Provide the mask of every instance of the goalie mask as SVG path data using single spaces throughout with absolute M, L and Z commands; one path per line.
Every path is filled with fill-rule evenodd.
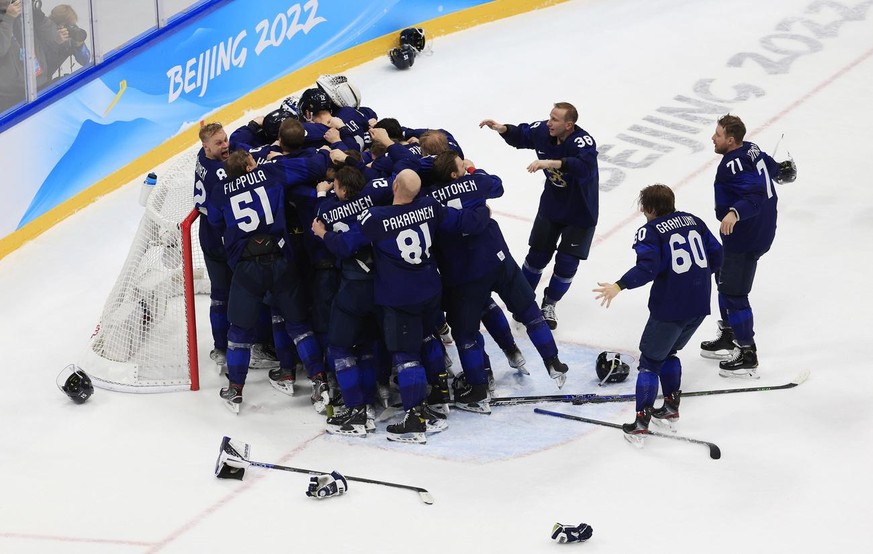
M 327 94 L 333 104 L 337 107 L 349 107 L 356 108 L 360 106 L 361 96 L 359 89 L 347 80 L 346 76 L 338 75 L 325 74 L 320 76 L 316 81 L 317 87 Z
M 425 49 L 426 40 L 424 30 L 421 28 L 406 28 L 400 32 L 400 45 L 409 45 L 416 49 L 417 52 L 421 52 Z
M 596 372 L 601 384 L 608 382 L 611 383 L 616 383 L 625 381 L 630 373 L 629 365 L 622 360 L 620 354 L 616 352 L 605 352 L 600 353 L 597 358 L 596 365 Z
M 86 373 L 74 364 L 70 364 L 61 371 L 56 380 L 58 387 L 72 400 L 77 404 L 81 404 L 85 402 L 92 396 L 94 389 L 92 382 Z
M 416 55 L 416 51 L 415 48 L 407 44 L 392 49 L 389 53 L 389 57 L 392 63 L 396 68 L 401 70 L 410 68 L 414 63 Z

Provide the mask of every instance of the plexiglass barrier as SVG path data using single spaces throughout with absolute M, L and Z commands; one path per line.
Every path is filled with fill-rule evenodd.
M 165 26 L 194 7 L 215 2 L 217 0 L 65 0 L 0 0 L 0 117 L 13 108 L 32 101 L 58 85 L 83 68 L 100 63 L 145 33 Z

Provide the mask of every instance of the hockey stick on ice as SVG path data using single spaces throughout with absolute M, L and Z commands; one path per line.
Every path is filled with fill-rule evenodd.
M 720 448 L 713 443 L 678 435 L 666 434 L 648 430 L 642 435 L 678 440 L 695 444 L 703 445 L 708 447 L 710 457 L 715 460 L 720 459 L 721 455 Z M 573 420 L 598 425 L 614 428 L 621 430 L 621 425 L 599 420 L 591 419 L 574 415 L 535 408 L 534 412 L 541 414 Z
M 526 404 L 546 402 L 567 402 L 575 404 L 604 403 L 632 401 L 635 399 L 635 394 L 601 395 L 593 394 L 567 395 L 549 395 L 531 396 L 497 397 L 491 399 L 490 406 L 500 406 Z M 682 392 L 682 398 L 736 393 L 753 392 L 787 389 L 796 387 L 806 381 L 810 373 L 809 369 L 804 369 L 790 382 L 782 385 L 764 386 L 730 389 L 723 389 Z
M 215 473 L 217 477 L 227 479 L 236 479 L 241 480 L 247 467 L 252 466 L 313 475 L 326 475 L 331 473 L 320 471 L 255 461 L 249 459 L 250 446 L 246 443 L 235 441 L 226 436 L 222 440 L 219 456 L 216 463 Z M 344 474 L 345 480 L 393 487 L 410 490 L 417 492 L 421 500 L 426 504 L 431 505 L 434 501 L 432 495 L 425 488 L 366 478 L 350 476 Z

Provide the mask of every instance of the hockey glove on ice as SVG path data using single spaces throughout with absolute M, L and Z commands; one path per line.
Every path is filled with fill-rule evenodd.
M 347 481 L 338 471 L 333 471 L 329 474 L 325 474 L 317 476 L 311 476 L 309 486 L 306 495 L 313 498 L 320 499 L 343 494 L 347 489 Z
M 586 524 L 582 523 L 577 526 L 567 525 L 556 523 L 553 528 L 551 538 L 559 543 L 580 542 L 588 540 L 593 535 L 593 528 Z

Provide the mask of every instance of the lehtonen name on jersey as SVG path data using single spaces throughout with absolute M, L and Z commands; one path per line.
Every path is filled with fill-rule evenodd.
M 655 225 L 656 229 L 661 233 L 666 233 L 672 230 L 678 229 L 683 227 L 694 226 L 696 225 L 696 220 L 690 216 L 677 216 L 664 221 Z
M 454 182 L 444 187 L 435 190 L 430 193 L 433 198 L 444 204 L 444 203 L 465 193 L 477 191 L 478 187 L 474 180 L 470 179 L 464 181 Z
M 383 220 L 383 226 L 385 231 L 406 227 L 434 218 L 434 210 L 433 206 L 426 206 L 415 210 L 394 216 L 389 217 Z

